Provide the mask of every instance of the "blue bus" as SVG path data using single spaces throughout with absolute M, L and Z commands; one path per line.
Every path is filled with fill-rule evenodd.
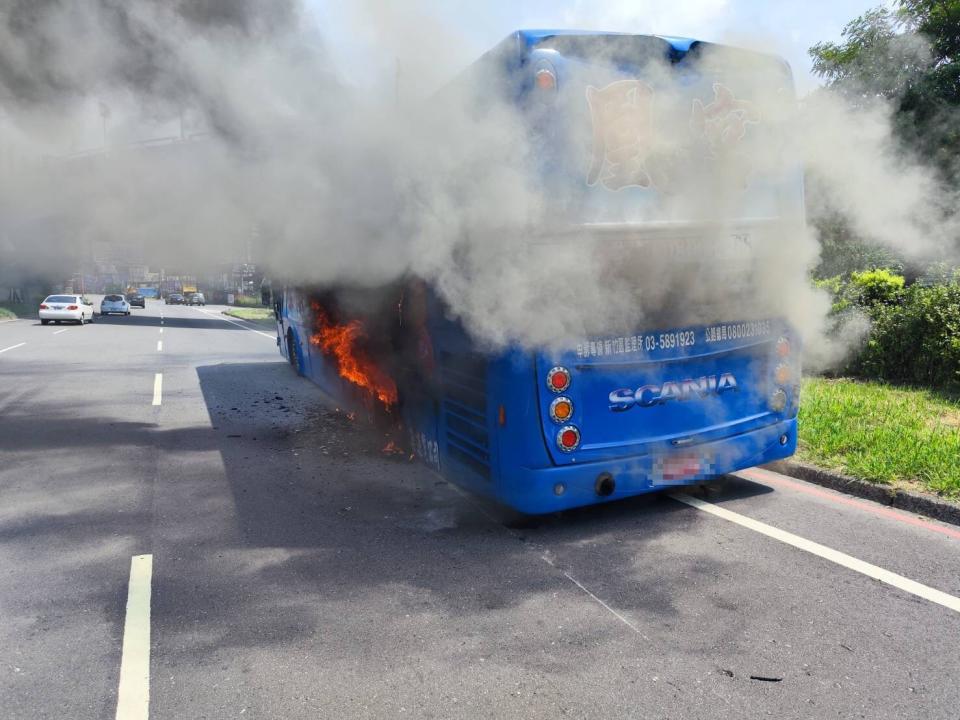
M 494 353 L 483 351 L 426 282 L 413 277 L 380 289 L 274 287 L 279 349 L 297 371 L 320 385 L 343 407 L 373 407 L 404 428 L 411 451 L 450 482 L 528 514 L 542 514 L 715 479 L 728 472 L 788 457 L 796 450 L 800 374 L 800 339 L 788 321 L 750 303 L 663 315 L 664 321 L 623 332 L 594 335 L 555 349 L 512 348 Z M 736 221 L 724 223 L 722 236 L 705 232 L 702 218 L 657 217 L 658 200 L 692 160 L 675 152 L 634 163 L 616 137 L 624 119 L 604 116 L 613 108 L 641 109 L 647 97 L 672 91 L 676 116 L 701 142 L 697 163 L 710 156 L 712 144 L 748 141 L 761 117 L 736 79 L 757 69 L 778 94 L 792 103 L 792 79 L 786 63 L 774 57 L 678 38 L 569 31 L 529 30 L 514 33 L 483 57 L 463 76 L 492 67 L 506 80 L 498 86 L 509 102 L 533 106 L 537 93 L 565 94 L 561 112 L 535 113 L 539 137 L 550 137 L 553 122 L 592 128 L 592 144 L 584 155 L 545 170 L 564 198 L 566 224 L 599 243 L 626 245 L 641 254 L 656 244 L 655 263 L 682 263 L 701 256 L 708 242 L 714 259 L 744 245 L 775 242 L 781 229 L 803 223 L 803 175 L 798 168 L 738 180 Z M 639 58 L 656 57 L 670 72 L 642 77 Z M 735 278 L 723 274 L 718 262 L 714 278 L 737 294 Z

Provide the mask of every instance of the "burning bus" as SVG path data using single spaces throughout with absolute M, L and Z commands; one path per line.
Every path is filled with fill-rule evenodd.
M 527 124 L 546 195 L 554 201 L 550 224 L 520 237 L 532 260 L 575 242 L 642 308 L 632 325 L 597 329 L 574 340 L 536 346 L 516 344 L 495 349 L 480 343 L 430 283 L 415 277 L 381 287 L 274 287 L 279 348 L 294 367 L 348 407 L 364 406 L 403 429 L 412 453 L 451 482 L 529 514 L 546 513 L 714 479 L 725 473 L 790 456 L 795 451 L 800 378 L 799 338 L 785 311 L 757 288 L 776 286 L 787 273 L 797 273 L 783 247 L 803 225 L 803 178 L 777 125 L 795 101 L 789 67 L 777 57 L 687 39 L 589 32 L 519 30 L 482 57 L 452 85 L 477 85 L 480 75 L 498 79 L 483 85 L 517 108 Z M 560 283 L 555 292 L 575 297 L 579 288 Z

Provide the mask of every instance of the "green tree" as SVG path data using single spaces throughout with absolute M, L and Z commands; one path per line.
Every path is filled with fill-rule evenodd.
M 894 11 L 881 7 L 868 11 L 845 26 L 840 43 L 826 42 L 816 44 L 810 50 L 814 72 L 826 80 L 828 86 L 844 94 L 853 104 L 868 103 L 879 96 L 893 103 L 896 130 L 905 147 L 936 164 L 947 179 L 955 181 L 960 175 L 957 159 L 960 148 L 960 0 L 899 0 Z

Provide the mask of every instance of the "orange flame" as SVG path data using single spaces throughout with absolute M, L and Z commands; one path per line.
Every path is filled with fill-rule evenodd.
M 385 446 L 381 449 L 381 453 L 388 455 L 404 454 L 405 450 L 401 447 L 393 440 L 389 440 Z
M 361 321 L 355 320 L 345 324 L 335 324 L 321 305 L 315 301 L 312 305 L 315 317 L 315 332 L 310 339 L 311 344 L 318 347 L 324 354 L 334 357 L 337 361 L 339 374 L 344 378 L 374 395 L 385 405 L 390 406 L 397 402 L 398 394 L 395 382 L 371 360 L 358 345 L 358 341 L 365 336 L 365 329 Z

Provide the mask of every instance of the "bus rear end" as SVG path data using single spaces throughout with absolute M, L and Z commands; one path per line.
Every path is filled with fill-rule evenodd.
M 649 331 L 626 336 L 590 338 L 568 352 L 537 354 L 525 370 L 516 356 L 491 366 L 491 383 L 502 402 L 496 407 L 498 478 L 497 495 L 511 506 L 528 513 L 544 513 L 707 480 L 732 471 L 788 457 L 795 451 L 800 369 L 796 339 L 784 322 L 769 319 Z
M 632 295 L 637 321 L 617 333 L 603 333 L 537 351 L 522 349 L 450 372 L 455 388 L 474 387 L 473 397 L 487 400 L 471 409 L 445 395 L 439 426 L 439 465 L 472 489 L 489 494 L 525 513 L 544 513 L 709 480 L 732 471 L 788 457 L 795 451 L 800 375 L 799 337 L 784 317 L 788 284 L 777 290 L 778 278 L 799 275 L 784 248 L 803 225 L 802 175 L 781 136 L 781 120 L 794 101 L 789 67 L 775 57 L 685 40 L 646 36 L 522 30 L 477 64 L 506 74 L 505 86 L 527 118 L 546 196 L 555 200 L 548 225 L 525 236 L 531 262 L 561 244 L 577 242 L 610 282 Z M 572 297 L 591 288 L 567 287 L 558 275 L 556 292 Z

